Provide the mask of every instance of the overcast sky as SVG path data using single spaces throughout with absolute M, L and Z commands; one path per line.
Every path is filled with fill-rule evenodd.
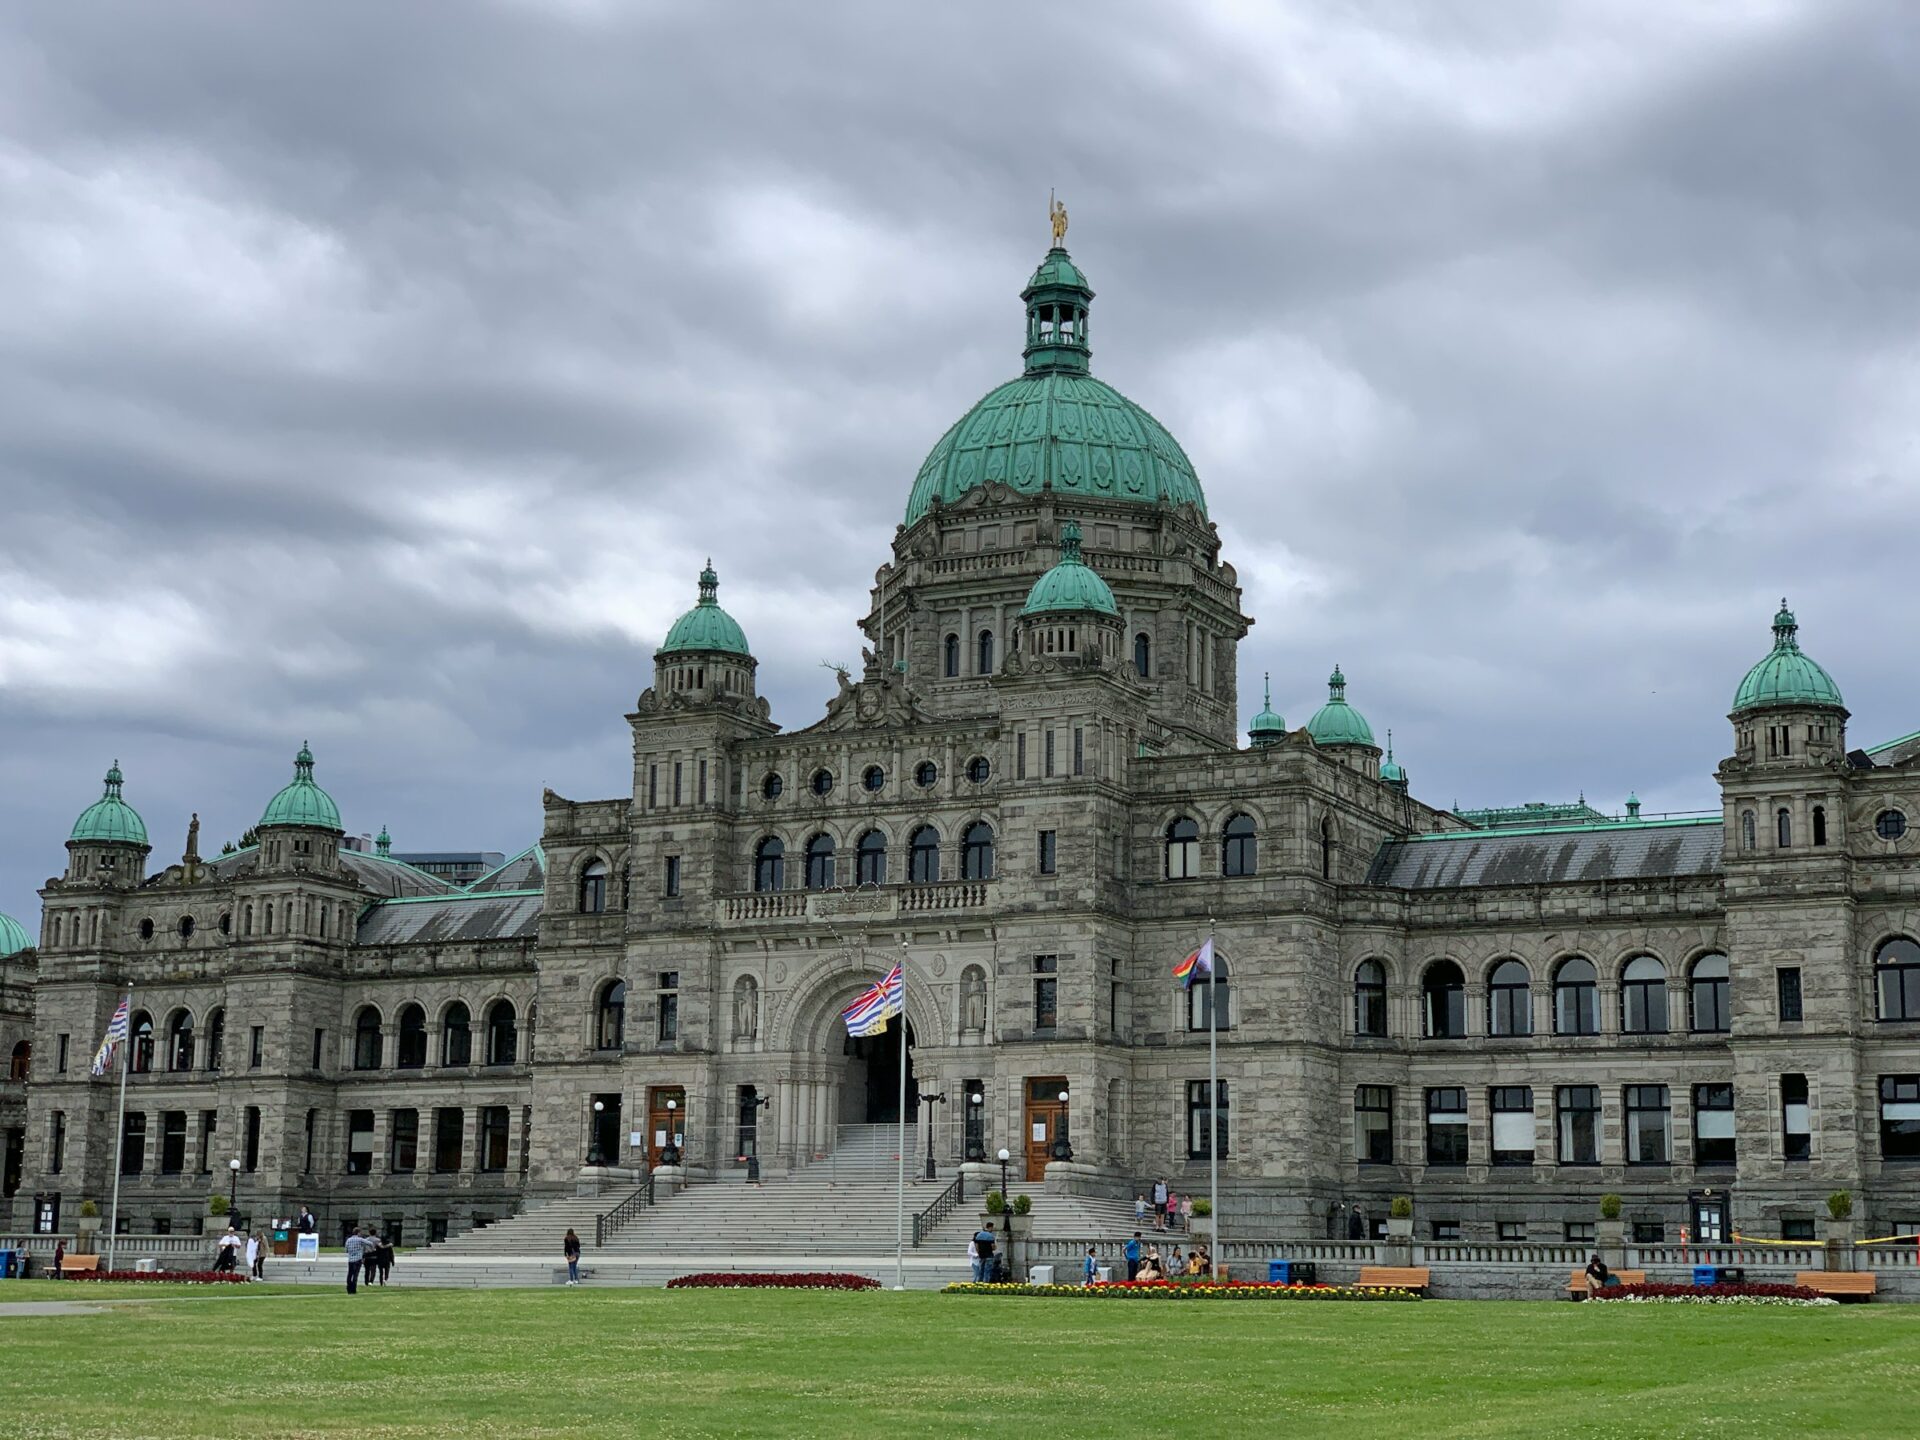
M 541 790 L 610 797 L 630 783 L 625 713 L 651 676 L 651 652 L 710 553 L 784 726 L 814 721 L 833 684 L 821 660 L 857 661 L 859 616 L 921 460 L 949 423 L 1020 364 L 1020 288 L 1045 246 L 1048 187 L 1071 208 L 1070 248 L 1095 285 L 1095 370 L 1164 420 L 1193 458 L 1257 623 L 1239 656 L 1248 715 L 1266 669 L 1289 725 L 1311 714 L 1333 661 L 1430 803 L 1643 797 L 1650 810 L 1713 806 L 1728 703 L 1784 592 L 1851 705 L 1856 745 L 1920 729 L 1911 628 L 1920 383 L 1920 6 L 1819 0 L 1119 5 L 576 3 L 89 4 L 7 6 L 0 30 L 0 908 L 33 924 L 68 830 L 116 756 L 165 865 L 198 809 L 210 851 L 254 820 L 307 739 L 352 832 L 390 826 L 398 848 L 519 848 L 538 835 Z

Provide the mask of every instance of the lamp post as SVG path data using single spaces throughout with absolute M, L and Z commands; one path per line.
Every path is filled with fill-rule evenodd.
M 241 1160 L 236 1157 L 229 1160 L 230 1182 L 229 1225 L 238 1228 L 237 1195 L 237 1185 L 242 1166 Z
M 603 1101 L 597 1099 L 592 1102 L 593 1117 L 590 1126 L 590 1136 L 587 1160 L 588 1165 L 605 1165 L 605 1160 L 601 1145 L 601 1121 L 605 1106 Z
M 747 1169 L 747 1182 L 758 1186 L 761 1180 L 760 1165 L 758 1150 L 758 1114 L 761 1109 L 772 1105 L 771 1097 L 760 1096 L 756 1093 L 749 1103 L 752 1107 L 753 1124 L 752 1147 L 746 1157 Z
M 1060 1121 L 1059 1134 L 1052 1148 L 1053 1159 L 1069 1162 L 1073 1159 L 1073 1153 L 1069 1138 L 1068 1110 L 1069 1092 L 1063 1089 L 1057 1096 L 1062 1107 Z
M 668 1113 L 667 1143 L 661 1148 L 660 1161 L 663 1166 L 673 1167 L 681 1164 L 681 1150 L 676 1129 L 676 1116 L 679 1102 L 670 1098 L 665 1102 Z
M 933 1145 L 933 1123 L 934 1107 L 944 1103 L 946 1098 L 943 1093 L 922 1093 L 919 1097 L 922 1103 L 928 1107 L 926 1126 L 927 1138 L 925 1178 L 930 1181 L 936 1179 L 936 1168 Z
M 984 1140 L 984 1093 L 976 1091 L 968 1095 L 968 1104 L 971 1108 L 965 1147 L 966 1159 L 970 1161 L 981 1161 L 985 1159 Z
M 1004 1225 L 1009 1255 L 1009 1264 L 1011 1264 L 1012 1231 L 1011 1220 L 1013 1208 L 1008 1186 L 1008 1164 L 1011 1157 L 1008 1149 L 1001 1147 L 997 1153 L 1001 1172 L 1001 1184 L 1000 1191 L 1003 1202 Z

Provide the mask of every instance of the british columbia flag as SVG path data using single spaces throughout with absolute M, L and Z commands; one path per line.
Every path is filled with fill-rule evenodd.
M 903 969 L 897 963 L 888 974 L 842 1011 L 849 1035 L 856 1037 L 872 1035 L 884 1030 L 889 1019 L 902 1012 Z
M 117 1047 L 127 1041 L 129 1033 L 129 1013 L 130 997 L 123 997 L 110 1020 L 104 1040 L 93 1060 L 91 1072 L 95 1078 L 109 1073 Z

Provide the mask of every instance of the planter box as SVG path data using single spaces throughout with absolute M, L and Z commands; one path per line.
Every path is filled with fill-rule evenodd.
M 1411 1238 L 1413 1231 L 1413 1217 L 1390 1217 L 1386 1221 L 1387 1233 L 1389 1237 L 1403 1239 Z

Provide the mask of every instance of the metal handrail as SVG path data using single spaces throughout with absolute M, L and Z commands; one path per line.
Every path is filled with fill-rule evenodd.
M 611 1211 L 595 1216 L 595 1248 L 604 1247 L 608 1240 L 643 1210 L 655 1204 L 655 1177 L 650 1167 L 637 1187 Z
M 914 1217 L 912 1245 L 917 1248 L 928 1235 L 965 1200 L 965 1175 L 961 1173 L 932 1201 L 926 1209 Z

